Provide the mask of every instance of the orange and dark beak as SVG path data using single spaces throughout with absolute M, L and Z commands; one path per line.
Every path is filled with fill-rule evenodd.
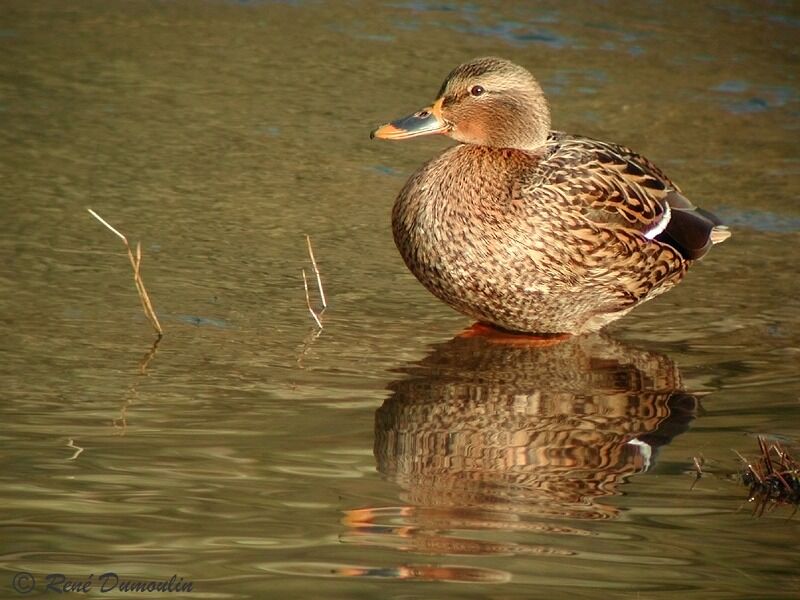
M 396 120 L 381 126 L 371 132 L 370 138 L 391 139 L 404 139 L 426 135 L 447 133 L 451 127 L 442 116 L 442 99 L 440 98 L 432 105 L 413 114 Z

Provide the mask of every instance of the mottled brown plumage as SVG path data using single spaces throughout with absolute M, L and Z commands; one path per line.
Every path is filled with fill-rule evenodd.
M 643 157 L 621 146 L 550 130 L 549 108 L 537 82 L 525 69 L 501 58 L 483 58 L 461 65 L 448 75 L 433 106 L 374 130 L 373 137 L 399 139 L 440 132 L 460 142 L 423 166 L 411 177 L 397 198 L 392 219 L 395 242 L 410 271 L 436 296 L 470 317 L 512 331 L 540 333 L 578 333 L 597 330 L 679 282 L 692 262 L 702 257 L 713 243 L 725 240 L 730 234 L 713 215 L 693 206 L 661 170 Z

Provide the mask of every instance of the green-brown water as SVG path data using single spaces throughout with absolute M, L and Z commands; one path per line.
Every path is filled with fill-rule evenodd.
M 24 570 L 37 578 L 36 598 L 50 572 L 84 578 L 113 570 L 122 578 L 167 579 L 173 574 L 193 582 L 192 598 L 251 598 L 795 598 L 800 587 L 800 526 L 785 508 L 754 519 L 743 487 L 730 475 L 740 466 L 731 449 L 754 454 L 757 434 L 800 444 L 800 309 L 797 260 L 800 237 L 800 102 L 798 84 L 800 13 L 796 3 L 694 2 L 465 3 L 453 2 L 28 2 L 6 0 L 0 9 L 0 255 L 1 492 L 0 596 L 13 599 L 12 576 Z M 556 128 L 632 145 L 663 167 L 691 199 L 723 216 L 735 232 L 676 289 L 635 311 L 604 334 L 536 350 L 455 337 L 469 322 L 435 300 L 407 273 L 391 241 L 389 211 L 396 192 L 413 169 L 445 145 L 435 140 L 393 144 L 368 141 L 371 127 L 430 102 L 442 79 L 456 63 L 485 53 L 507 56 L 537 73 L 550 97 Z M 144 274 L 166 333 L 155 354 L 120 242 L 87 214 L 91 206 L 144 248 Z M 312 235 L 330 305 L 318 338 L 305 306 L 300 269 L 306 267 L 305 233 Z M 694 485 L 693 457 L 703 455 L 706 475 Z

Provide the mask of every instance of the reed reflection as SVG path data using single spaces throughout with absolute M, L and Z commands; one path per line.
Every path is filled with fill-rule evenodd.
M 459 337 L 434 347 L 426 358 L 401 370 L 404 376 L 390 385 L 391 395 L 376 412 L 374 452 L 380 472 L 400 485 L 403 506 L 366 508 L 347 512 L 345 520 L 349 527 L 347 541 L 388 545 L 424 552 L 456 554 L 510 553 L 571 553 L 551 545 L 532 545 L 455 536 L 442 531 L 485 529 L 591 535 L 579 520 L 615 518 L 619 511 L 607 498 L 618 494 L 627 477 L 651 468 L 658 449 L 687 428 L 695 413 L 698 399 L 683 390 L 680 373 L 669 357 L 630 346 L 598 333 L 544 346 L 501 343 L 482 337 Z

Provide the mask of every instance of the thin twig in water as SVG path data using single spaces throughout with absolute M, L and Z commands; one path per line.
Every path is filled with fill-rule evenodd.
M 323 308 L 318 313 L 313 309 L 310 296 L 308 283 L 305 269 L 302 270 L 303 280 L 307 305 L 308 309 L 316 324 L 320 331 L 323 327 L 321 317 L 327 307 L 327 303 L 322 284 L 320 272 L 318 267 L 312 247 L 310 236 L 306 235 L 307 248 L 308 252 L 316 278 L 318 291 L 320 299 Z
M 321 302 L 323 307 L 323 311 L 326 307 L 327 309 L 327 304 L 321 280 L 320 272 L 318 268 L 312 248 L 310 236 L 306 235 L 307 246 L 309 255 L 316 277 L 317 284 Z
M 699 457 L 693 457 L 694 464 L 697 472 L 698 477 L 702 476 L 703 472 L 701 467 L 704 462 L 704 458 L 701 454 Z
M 88 212 L 102 224 L 121 239 L 125 245 L 129 260 L 133 268 L 135 285 L 145 314 L 148 319 L 155 330 L 159 338 L 163 336 L 163 330 L 159 322 L 143 282 L 140 271 L 142 257 L 141 248 L 141 244 L 137 242 L 135 257 L 131 249 L 126 237 L 101 217 L 93 209 L 87 208 Z
M 308 285 L 306 273 L 305 269 L 302 269 L 302 273 L 306 300 L 308 309 L 311 315 L 315 321 L 320 330 L 324 328 L 319 317 L 312 307 L 310 298 Z
M 697 483 L 703 476 L 702 465 L 704 464 L 705 460 L 702 454 L 698 457 L 693 457 L 693 460 L 696 472 L 696 477 L 690 488 L 690 492 L 694 488 Z

